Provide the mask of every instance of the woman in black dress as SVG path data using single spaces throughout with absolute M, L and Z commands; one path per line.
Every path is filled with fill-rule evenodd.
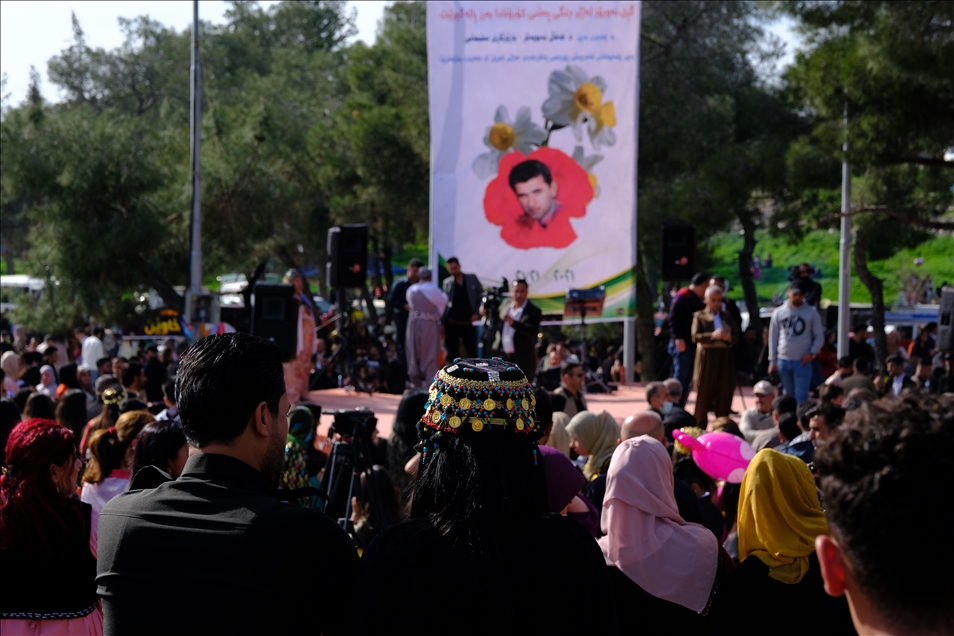
M 532 388 L 519 368 L 502 360 L 466 359 L 444 368 L 431 387 L 426 411 L 419 424 L 421 459 L 414 483 L 410 519 L 380 533 L 364 553 L 356 608 L 361 608 L 373 598 L 374 611 L 355 611 L 358 633 L 471 634 L 549 633 L 614 634 L 618 630 L 605 566 L 598 546 L 581 523 L 567 517 L 548 514 L 544 467 L 535 439 L 539 431 Z M 565 612 L 552 611 L 555 598 L 574 599 Z

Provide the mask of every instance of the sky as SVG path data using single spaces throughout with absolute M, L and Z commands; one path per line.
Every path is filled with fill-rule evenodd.
M 117 18 L 148 14 L 151 18 L 180 31 L 192 26 L 192 2 L 188 0 L 140 1 L 81 1 L 77 0 L 45 1 L 1 0 L 0 5 L 0 69 L 7 79 L 3 92 L 5 104 L 15 105 L 22 101 L 27 93 L 31 65 L 41 72 L 41 88 L 44 98 L 55 102 L 60 100 L 58 89 L 50 82 L 46 73 L 47 61 L 67 47 L 72 39 L 71 12 L 75 12 L 86 37 L 88 46 L 109 50 L 120 46 L 124 40 Z M 373 45 L 378 23 L 390 1 L 348 2 L 349 9 L 357 9 L 357 39 Z M 227 3 L 216 0 L 199 2 L 200 19 L 223 25 Z M 266 7 L 276 4 L 276 0 L 260 0 L 259 5 Z
M 0 69 L 7 79 L 3 90 L 4 106 L 16 105 L 26 97 L 31 65 L 41 72 L 41 90 L 46 100 L 59 101 L 61 97 L 57 88 L 49 80 L 46 72 L 48 60 L 67 47 L 72 39 L 71 12 L 76 12 L 89 46 L 109 50 L 121 45 L 124 39 L 117 22 L 118 17 L 134 17 L 146 14 L 163 24 L 173 26 L 180 31 L 191 26 L 192 2 L 188 0 L 138 1 L 112 1 L 46 0 L 42 1 L 0 0 Z M 373 45 L 379 20 L 389 2 L 363 0 L 359 2 L 348 2 L 349 9 L 357 9 L 357 39 Z M 781 38 L 786 44 L 786 55 L 775 66 L 775 73 L 791 63 L 797 39 L 793 33 L 791 20 L 782 20 L 768 26 L 768 30 Z M 199 4 L 200 18 L 218 24 L 223 24 L 227 3 L 219 0 L 204 0 Z M 275 4 L 277 0 L 260 0 L 260 5 L 267 7 Z

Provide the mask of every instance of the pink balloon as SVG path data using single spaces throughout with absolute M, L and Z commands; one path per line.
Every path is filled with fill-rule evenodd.
M 674 430 L 673 435 L 675 440 L 691 450 L 692 457 L 701 470 L 715 479 L 722 480 L 732 483 L 740 483 L 751 460 L 755 455 L 755 450 L 744 440 L 732 434 L 721 432 L 705 433 L 698 438 L 694 438 L 680 430 Z

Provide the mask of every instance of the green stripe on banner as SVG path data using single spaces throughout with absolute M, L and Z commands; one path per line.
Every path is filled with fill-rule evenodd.
M 596 283 L 588 288 L 593 288 L 603 285 L 606 289 L 606 298 L 603 311 L 600 317 L 608 318 L 613 317 L 635 317 L 635 266 L 603 281 Z M 566 295 L 564 293 L 539 296 L 530 296 L 531 300 L 545 313 L 563 313 L 565 309 Z

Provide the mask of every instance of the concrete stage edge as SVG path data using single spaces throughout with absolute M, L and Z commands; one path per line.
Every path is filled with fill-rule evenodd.
M 381 393 L 376 393 L 372 396 L 343 389 L 320 390 L 307 393 L 308 401 L 321 406 L 323 411 L 319 427 L 319 436 L 326 436 L 333 418 L 323 413 L 332 410 L 352 409 L 363 406 L 373 410 L 378 420 L 377 429 L 380 436 L 386 438 L 390 435 L 401 396 Z M 645 398 L 645 384 L 633 384 L 620 387 L 612 394 L 586 394 L 585 398 L 590 411 L 598 411 L 607 410 L 619 424 L 631 413 L 646 409 L 648 405 Z M 746 407 L 752 407 L 756 403 L 752 393 L 752 387 L 742 387 L 742 398 L 736 389 L 732 409 L 741 414 Z M 694 412 L 695 391 L 690 393 L 686 409 L 690 413 Z M 740 416 L 733 416 L 734 421 L 738 422 Z

